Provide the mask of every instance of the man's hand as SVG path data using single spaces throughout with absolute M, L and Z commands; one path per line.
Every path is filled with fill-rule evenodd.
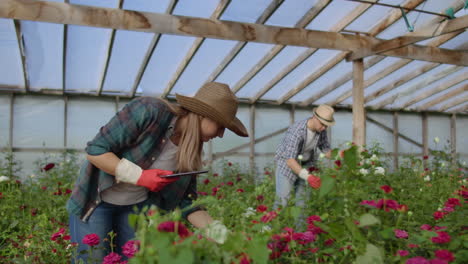
M 173 174 L 172 171 L 156 169 L 143 170 L 137 165 L 131 162 L 124 158 L 122 158 L 118 164 L 115 170 L 115 174 L 117 182 L 123 182 L 141 186 L 148 188 L 150 191 L 157 192 L 163 189 L 167 185 L 179 179 L 179 177 L 162 178 L 161 176 Z
M 315 175 L 309 174 L 309 171 L 305 169 L 302 169 L 298 175 L 300 178 L 308 182 L 309 184 L 312 188 L 316 189 L 320 188 L 321 184 L 321 179 Z

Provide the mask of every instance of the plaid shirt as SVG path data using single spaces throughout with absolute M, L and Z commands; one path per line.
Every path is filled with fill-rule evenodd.
M 292 182 L 296 181 L 298 177 L 289 167 L 285 162 L 289 159 L 297 159 L 298 155 L 303 154 L 307 137 L 307 124 L 308 118 L 297 122 L 290 126 L 282 140 L 277 148 L 275 158 L 277 165 L 277 169 L 281 174 Z M 324 130 L 318 134 L 318 138 L 313 141 L 314 145 L 310 153 L 310 159 L 306 161 L 303 161 L 303 166 L 310 166 L 315 163 L 316 160 L 315 153 L 317 153 L 317 148 L 324 152 L 328 152 L 330 148 L 326 131 Z
M 90 155 L 99 155 L 109 152 L 116 154 L 120 158 L 124 158 L 135 163 L 143 169 L 148 169 L 160 155 L 163 145 L 161 141 L 169 137 L 172 131 L 169 127 L 175 114 L 171 112 L 165 103 L 155 98 L 149 97 L 140 97 L 131 101 L 104 126 L 100 130 L 93 140 L 87 143 L 86 153 Z M 99 193 L 115 184 L 115 177 L 99 169 L 86 160 L 81 167 L 80 173 L 71 196 L 67 203 L 67 210 L 72 214 L 80 216 L 85 222 L 101 201 Z M 166 186 L 162 191 L 149 193 L 149 202 L 164 210 L 172 210 L 177 207 L 184 208 L 192 204 L 192 199 L 196 199 L 196 177 L 181 177 L 178 181 Z M 184 217 L 201 208 L 196 208 L 184 212 Z

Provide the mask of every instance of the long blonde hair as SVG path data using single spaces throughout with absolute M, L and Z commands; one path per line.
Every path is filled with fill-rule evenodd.
M 176 114 L 179 118 L 186 117 L 186 121 L 185 128 L 181 132 L 178 149 L 176 156 L 177 162 L 177 171 L 179 172 L 194 171 L 202 169 L 202 153 L 203 143 L 201 139 L 201 122 L 203 118 L 202 116 L 195 113 L 189 111 L 176 104 L 171 103 L 165 100 L 163 100 L 172 112 Z

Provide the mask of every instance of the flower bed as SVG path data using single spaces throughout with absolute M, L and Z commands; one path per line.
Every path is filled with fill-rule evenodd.
M 130 258 L 128 263 L 353 263 L 466 263 L 468 259 L 468 227 L 466 223 L 468 191 L 466 187 L 466 168 L 451 160 L 451 156 L 441 151 L 434 151 L 429 158 L 409 157 L 397 172 L 390 173 L 379 154 L 378 148 L 361 151 L 354 145 L 342 151 L 334 150 L 334 161 L 323 160 L 319 168 L 310 168 L 310 172 L 322 178 L 322 187 L 318 190 L 311 189 L 304 211 L 294 205 L 294 200 L 285 208 L 274 209 L 274 173 L 269 169 L 264 170 L 261 182 L 240 171 L 239 165 L 225 162 L 222 173 L 200 177 L 197 204 L 203 204 L 214 218 L 223 222 L 230 231 L 222 235 L 227 237 L 225 244 L 219 244 L 205 238 L 203 232 L 194 229 L 182 219 L 180 211 L 165 213 L 153 208 L 148 208 L 145 214 L 131 216 L 131 222 L 137 226 L 137 238 L 126 246 L 124 254 Z M 72 256 L 78 254 L 70 243 L 67 228 L 67 217 L 64 207 L 70 187 L 77 173 L 77 165 L 73 160 L 41 162 L 39 172 L 28 182 L 17 183 L 11 157 L 2 166 L 1 174 L 8 178 L 0 183 L 1 228 L 0 253 L 2 263 L 67 263 Z M 125 263 L 120 256 L 114 253 L 106 257 L 104 263 Z M 94 246 L 93 242 L 103 238 L 89 237 L 90 250 Z

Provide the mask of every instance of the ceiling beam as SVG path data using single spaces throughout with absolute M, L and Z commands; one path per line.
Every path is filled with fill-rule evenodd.
M 462 104 L 466 103 L 468 100 L 468 94 L 464 94 L 466 95 L 462 96 L 455 100 L 442 106 L 437 110 L 441 112 L 442 112 L 459 105 Z
M 167 96 L 172 90 L 174 86 L 181 76 L 190 62 L 193 58 L 198 50 L 204 42 L 205 38 L 199 37 L 194 40 L 189 50 L 178 66 L 172 77 L 167 84 L 164 90 L 160 96 L 162 98 L 166 98 Z M 221 0 L 211 16 L 210 15 L 210 19 L 216 20 L 222 15 L 231 1 L 232 0 Z
M 145 55 L 140 66 L 130 93 L 131 97 L 134 97 L 138 88 L 138 87 L 141 82 L 142 78 L 150 60 L 155 49 L 160 39 L 161 35 L 162 34 L 155 33 L 149 45 Z M 171 0 L 168 5 L 165 12 L 169 14 L 173 12 L 174 9 L 177 4 L 178 0 Z
M 415 109 L 419 111 L 424 111 L 431 107 L 449 99 L 453 97 L 468 91 L 468 84 L 467 84 L 460 86 L 460 87 L 440 96 L 433 100 L 428 102 L 417 108 Z
M 468 15 L 464 15 L 464 16 L 450 20 L 445 20 L 441 21 L 441 18 L 436 18 L 428 23 L 424 25 L 416 31 L 407 33 L 403 36 L 398 37 L 388 40 L 382 42 L 374 46 L 369 49 L 362 49 L 351 53 L 347 58 L 348 61 L 350 61 L 358 59 L 377 54 L 402 47 L 428 39 L 456 31 L 463 30 L 468 27 Z
M 98 27 L 159 33 L 245 41 L 275 44 L 301 46 L 349 51 L 353 51 L 378 44 L 383 41 L 372 37 L 356 36 L 334 32 L 328 32 L 295 28 L 290 28 L 226 21 L 144 12 L 76 5 L 56 2 L 25 0 L 2 0 L 0 4 L 0 17 L 25 20 Z M 423 46 L 410 45 L 403 48 L 385 52 L 384 55 L 431 61 L 442 63 L 468 66 L 468 52 L 464 52 Z
M 21 27 L 21 23 L 17 20 L 13 20 L 14 25 L 16 34 L 19 52 L 21 64 L 23 81 L 23 87 L 27 93 L 29 90 L 29 81 L 27 68 L 25 52 L 24 43 Z

